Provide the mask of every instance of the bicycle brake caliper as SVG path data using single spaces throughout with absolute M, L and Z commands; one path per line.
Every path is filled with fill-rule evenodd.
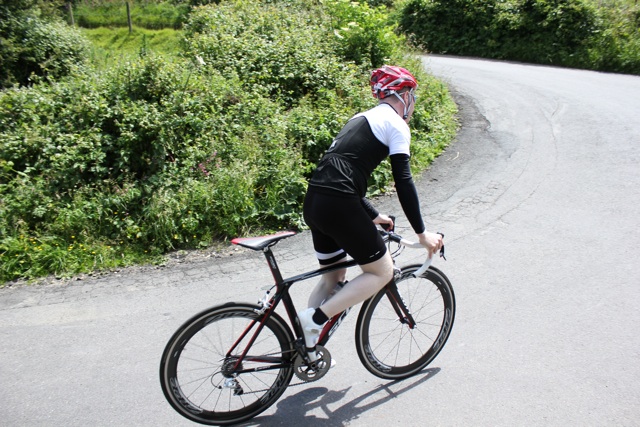
M 400 279 L 401 277 L 401 269 L 397 267 L 394 266 L 394 281 L 396 281 Z

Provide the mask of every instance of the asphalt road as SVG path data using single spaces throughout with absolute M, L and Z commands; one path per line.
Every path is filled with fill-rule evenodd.
M 461 110 L 461 128 L 458 138 L 417 182 L 428 228 L 445 232 L 448 260 L 437 264 L 451 279 L 457 296 L 457 314 L 452 334 L 443 352 L 423 374 L 394 384 L 371 376 L 359 363 L 353 345 L 354 311 L 328 345 L 339 364 L 320 382 L 291 387 L 274 407 L 246 425 L 393 426 L 640 425 L 640 88 L 640 77 L 446 57 L 427 57 L 425 67 L 449 83 Z M 269 278 L 266 263 L 255 253 L 241 250 L 204 257 L 177 257 L 168 266 L 128 269 L 106 276 L 0 289 L 0 424 L 7 426 L 191 426 L 166 404 L 158 383 L 158 362 L 167 339 L 184 320 L 206 307 L 231 300 L 256 302 Z M 307 232 L 280 243 L 276 249 L 285 276 L 316 266 Z M 409 230 L 394 196 L 375 200 L 381 211 L 398 214 L 400 230 Z M 401 260 L 408 263 L 421 259 L 422 253 L 407 250 Z M 296 294 L 302 303 L 312 283 L 302 283 Z

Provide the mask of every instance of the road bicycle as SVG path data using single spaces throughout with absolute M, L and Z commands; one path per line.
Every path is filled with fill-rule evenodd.
M 303 383 L 319 380 L 330 370 L 332 356 L 325 346 L 348 313 L 349 309 L 331 318 L 323 327 L 316 348 L 318 360 L 312 361 L 305 348 L 304 337 L 293 301 L 289 291 L 294 284 L 340 268 L 349 268 L 357 265 L 353 259 L 284 279 L 271 248 L 280 241 L 297 233 L 288 231 L 260 237 L 234 239 L 231 243 L 264 253 L 275 282 L 257 304 L 231 302 L 210 308 L 192 317 L 175 332 L 167 344 L 160 362 L 160 382 L 166 399 L 177 412 L 195 422 L 212 425 L 230 425 L 251 419 L 273 405 L 289 386 L 294 375 Z M 400 380 L 418 373 L 433 361 L 445 344 L 451 331 L 455 314 L 455 297 L 450 281 L 443 272 L 432 266 L 430 257 L 425 263 L 396 268 L 396 258 L 405 247 L 424 248 L 420 244 L 407 241 L 394 232 L 380 229 L 394 260 L 394 279 L 380 291 L 362 303 L 355 328 L 355 345 L 360 361 L 369 372 L 383 379 Z M 285 307 L 289 324 L 275 310 L 281 304 Z M 439 255 L 444 258 L 444 246 Z

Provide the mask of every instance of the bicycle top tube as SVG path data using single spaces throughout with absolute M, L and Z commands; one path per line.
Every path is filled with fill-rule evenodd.
M 284 231 L 269 235 L 256 237 L 238 238 L 233 239 L 231 243 L 245 247 L 257 251 L 262 250 L 272 271 L 276 284 L 286 284 L 290 285 L 298 281 L 309 279 L 337 269 L 353 267 L 358 264 L 352 259 L 351 259 L 326 267 L 321 268 L 310 271 L 285 279 L 282 276 L 276 262 L 273 254 L 270 248 L 281 240 L 298 234 L 292 231 Z M 408 241 L 392 231 L 387 231 L 383 229 L 378 230 L 388 241 L 392 241 L 403 247 L 418 248 L 424 248 L 420 243 Z M 416 277 L 425 272 L 432 262 L 433 257 L 428 257 L 420 269 L 416 273 Z M 440 256 L 444 259 L 444 244 L 440 252 Z

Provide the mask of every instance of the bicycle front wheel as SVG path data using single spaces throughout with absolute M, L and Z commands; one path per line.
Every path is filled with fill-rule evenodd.
M 292 333 L 282 318 L 275 313 L 270 315 L 256 338 L 254 333 L 260 324 L 260 316 L 254 311 L 259 306 L 230 303 L 203 311 L 188 321 L 175 333 L 166 346 L 160 365 L 160 381 L 165 396 L 174 409 L 186 418 L 199 423 L 213 425 L 226 425 L 245 421 L 264 411 L 280 397 L 290 383 L 293 373 L 292 359 L 295 355 Z M 255 337 L 253 344 L 248 344 Z
M 412 265 L 402 269 L 400 278 L 395 281 L 403 302 L 417 324 L 412 330 L 399 316 L 386 294 L 385 288 L 364 303 L 359 314 L 356 327 L 356 348 L 360 359 L 365 368 L 373 374 L 384 379 L 402 379 L 415 374 L 426 367 L 440 353 L 448 338 L 453 324 L 455 312 L 455 299 L 452 287 L 447 277 L 438 269 L 431 267 L 420 277 L 414 277 L 413 273 L 419 269 L 421 265 Z

